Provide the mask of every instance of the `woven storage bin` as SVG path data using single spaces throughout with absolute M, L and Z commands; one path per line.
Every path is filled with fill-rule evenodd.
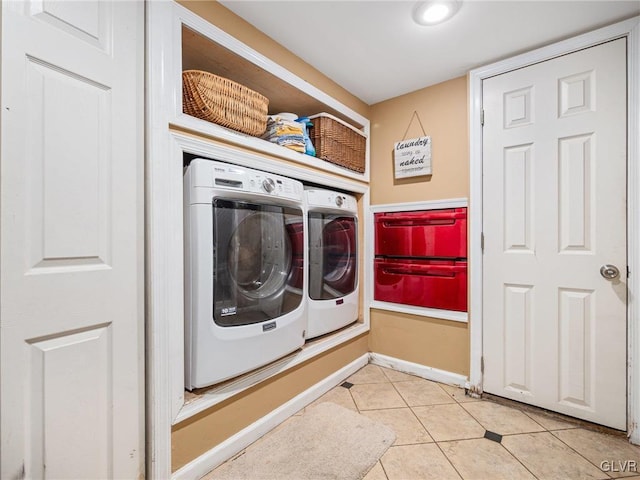
M 240 84 L 225 78 L 206 72 L 198 70 L 185 70 L 183 74 L 183 111 L 188 114 L 253 136 L 261 136 L 266 129 L 268 109 L 268 99 L 262 95 Z
M 348 124 L 337 118 L 325 113 L 323 113 L 309 117 L 313 124 L 309 131 L 309 135 L 315 147 L 317 157 L 330 162 L 360 173 L 364 173 L 365 169 L 366 139 L 365 134 Z

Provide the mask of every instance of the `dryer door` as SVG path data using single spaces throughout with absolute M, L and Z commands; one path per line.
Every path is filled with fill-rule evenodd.
M 343 297 L 354 291 L 357 285 L 357 219 L 352 216 L 341 216 L 311 211 L 309 215 L 309 297 L 314 300 L 328 300 Z
M 292 239 L 292 225 L 303 224 L 302 210 L 288 207 L 217 198 L 213 202 L 213 248 L 214 256 L 213 303 L 214 321 L 221 326 L 234 326 L 251 324 L 271 320 L 290 312 L 300 305 L 302 298 L 301 290 L 291 283 L 295 281 L 292 245 L 297 244 L 297 239 Z

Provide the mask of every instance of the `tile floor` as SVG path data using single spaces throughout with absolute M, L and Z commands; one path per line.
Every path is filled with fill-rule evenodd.
M 306 408 L 327 400 L 363 414 L 392 428 L 396 433 L 396 440 L 363 480 L 381 480 L 476 479 L 480 480 L 555 479 L 561 480 L 606 479 L 611 478 L 640 479 L 640 447 L 629 444 L 625 437 L 596 432 L 539 411 L 533 413 L 493 402 L 466 397 L 463 389 L 433 382 L 392 370 L 369 364 L 346 380 L 353 386 L 337 386 Z M 485 438 L 487 430 L 503 436 L 499 442 Z

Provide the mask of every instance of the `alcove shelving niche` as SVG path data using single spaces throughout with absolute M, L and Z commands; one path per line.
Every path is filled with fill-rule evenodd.
M 361 214 L 368 206 L 369 155 L 369 120 L 299 77 L 249 47 L 176 2 L 174 8 L 172 31 L 174 39 L 171 62 L 172 74 L 167 77 L 173 80 L 174 106 L 168 120 L 170 130 L 193 137 L 202 145 L 189 153 L 259 168 L 294 177 L 302 181 L 317 183 L 321 186 L 348 191 L 356 196 Z M 191 69 L 202 70 L 230 79 L 262 94 L 269 99 L 269 113 L 294 112 L 303 117 L 323 112 L 334 116 L 363 132 L 367 138 L 365 173 L 359 173 L 323 160 L 288 149 L 257 137 L 249 135 L 185 114 L 182 108 L 182 71 Z M 178 423 L 236 394 L 246 388 L 309 359 L 316 354 L 341 344 L 368 329 L 368 322 L 363 319 L 365 309 L 361 307 L 359 320 L 352 328 L 327 337 L 322 341 L 310 342 L 299 352 L 225 383 L 207 388 L 195 393 L 184 392 L 181 407 L 175 411 L 174 423 Z M 256 153 L 261 155 L 260 165 L 256 165 L 249 157 Z M 223 158 L 217 155 L 220 144 L 225 150 Z M 213 143 L 210 152 L 206 145 L 207 141 Z
M 332 174 L 364 182 L 369 182 L 369 120 L 312 85 L 186 9 L 176 5 L 179 10 L 179 51 L 174 52 L 180 76 L 182 71 L 191 69 L 209 72 L 234 81 L 262 94 L 269 99 L 269 114 L 292 111 L 300 116 L 309 116 L 320 113 L 327 113 L 336 117 L 362 132 L 366 138 L 365 172 L 360 173 L 324 160 L 296 152 L 261 139 L 248 135 L 184 114 L 181 107 L 181 89 L 176 91 L 180 97 L 176 102 L 176 116 L 171 122 L 173 127 L 261 153 L 286 161 L 320 170 Z M 181 77 L 175 80 L 181 85 Z
M 150 478 L 171 478 L 172 427 L 197 420 L 201 413 L 272 377 L 293 371 L 298 366 L 322 357 L 326 353 L 369 332 L 368 294 L 362 287 L 358 322 L 345 329 L 309 342 L 300 350 L 271 364 L 202 392 L 186 393 L 184 386 L 184 307 L 183 168 L 185 157 L 199 156 L 288 176 L 306 183 L 355 194 L 361 219 L 369 209 L 369 120 L 298 76 L 257 52 L 183 6 L 171 1 L 147 2 L 146 157 L 146 259 L 147 415 L 150 428 L 148 439 L 150 462 L 148 474 Z M 263 94 L 270 99 L 269 113 L 294 112 L 303 116 L 324 112 L 331 114 L 364 133 L 366 138 L 365 173 L 360 173 L 185 114 L 182 109 L 182 72 L 186 69 L 200 69 L 231 79 Z M 224 455 L 227 450 L 221 447 L 203 460 L 193 460 L 199 468 L 211 461 L 211 455 Z M 360 264 L 360 285 L 367 285 L 368 271 Z M 359 230 L 362 245 L 368 241 L 362 223 Z M 209 2 L 193 2 L 201 6 Z

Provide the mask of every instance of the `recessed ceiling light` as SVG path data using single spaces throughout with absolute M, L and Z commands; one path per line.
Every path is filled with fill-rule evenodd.
M 413 18 L 415 22 L 421 25 L 435 25 L 444 22 L 453 16 L 461 7 L 461 0 L 433 0 L 429 1 L 421 1 L 416 4 L 413 11 Z

